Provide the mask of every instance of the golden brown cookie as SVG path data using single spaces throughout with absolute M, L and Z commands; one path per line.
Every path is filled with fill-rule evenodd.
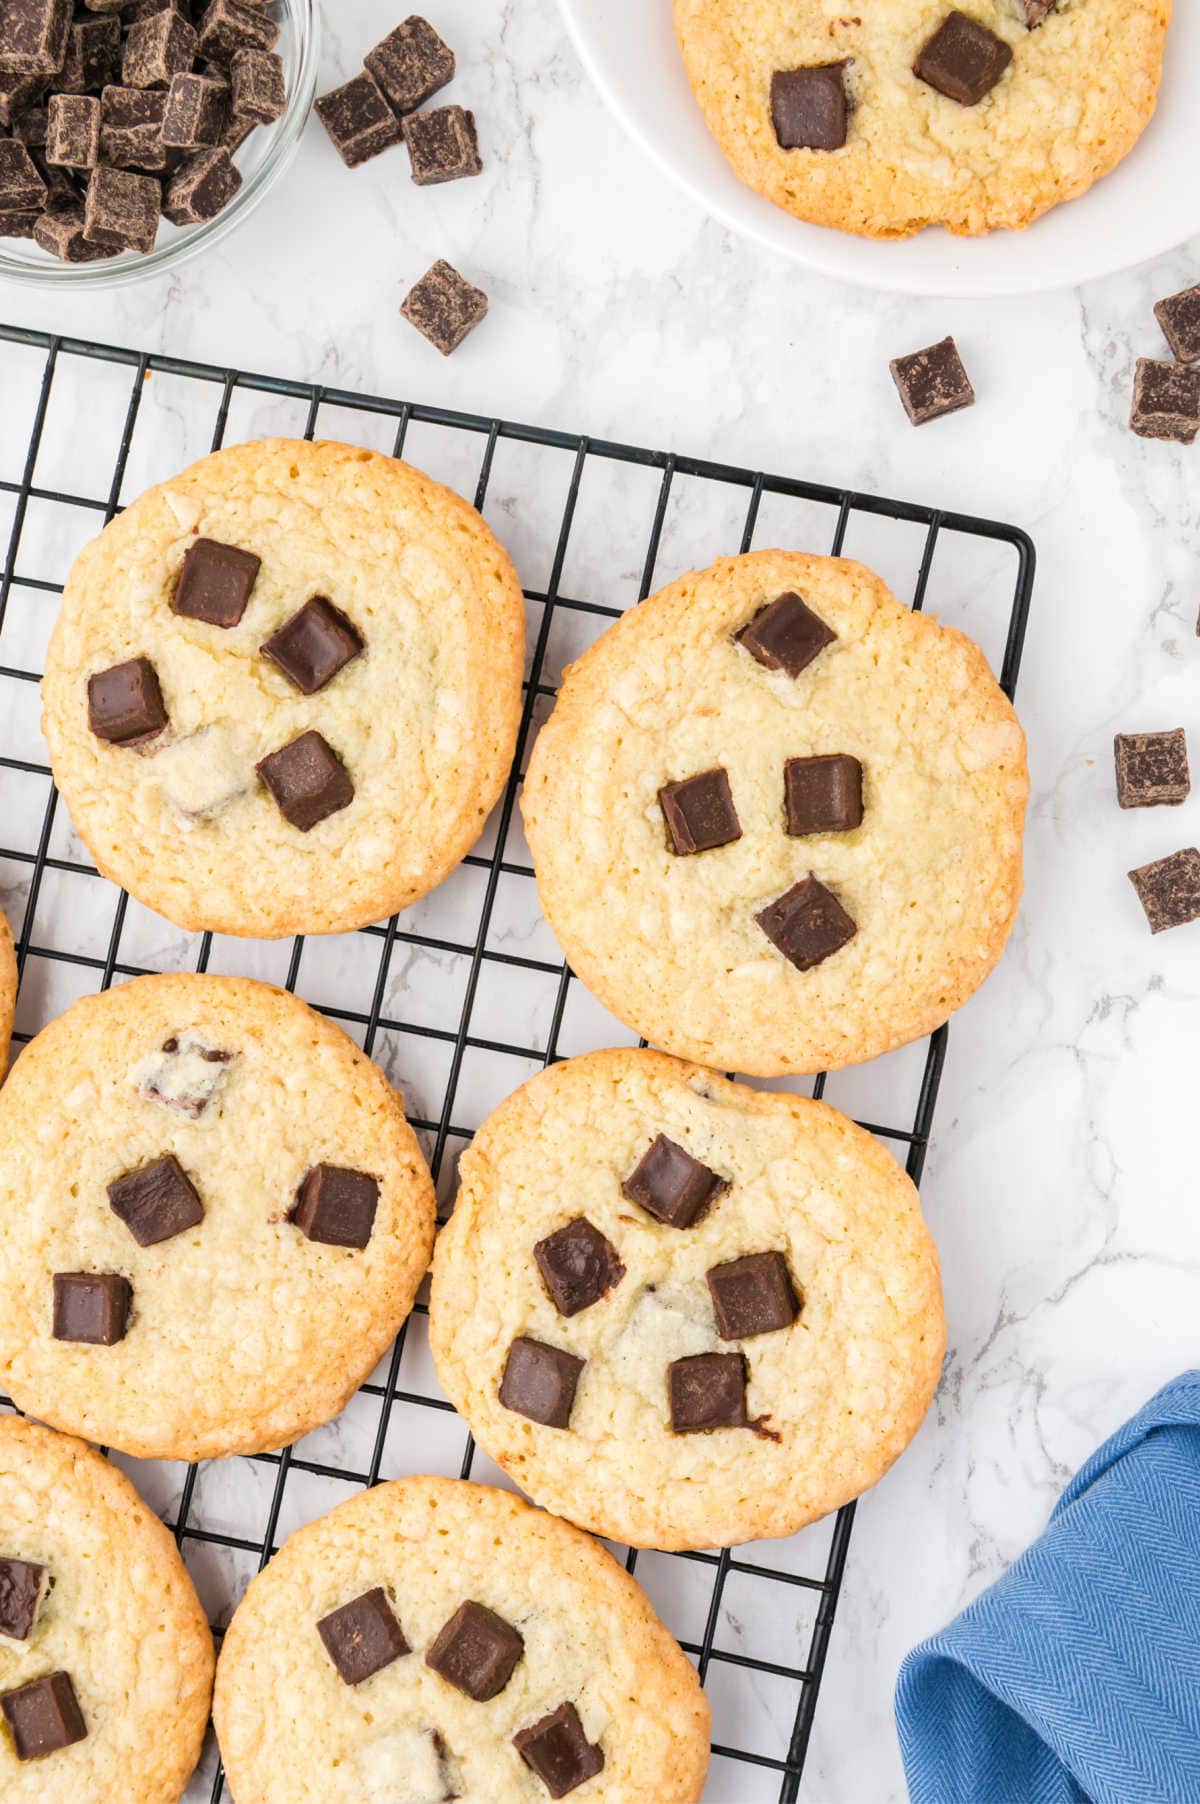
M 4 1074 L 7 1063 L 15 1010 L 18 982 L 18 972 L 12 933 L 4 913 L 0 910 L 0 1079 Z

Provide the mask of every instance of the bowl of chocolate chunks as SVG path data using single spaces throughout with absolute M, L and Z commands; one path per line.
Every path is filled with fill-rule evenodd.
M 315 94 L 319 53 L 318 0 L 0 0 L 0 277 L 42 286 L 113 285 L 160 273 L 228 233 L 243 219 L 287 167 L 299 143 Z

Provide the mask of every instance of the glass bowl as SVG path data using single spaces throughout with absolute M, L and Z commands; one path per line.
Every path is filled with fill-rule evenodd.
M 229 205 L 211 221 L 178 228 L 163 218 L 155 248 L 149 253 L 127 251 L 95 263 L 69 264 L 56 259 L 31 240 L 0 239 L 0 279 L 48 289 L 102 288 L 128 284 L 167 272 L 223 238 L 239 226 L 287 168 L 295 154 L 314 102 L 319 62 L 319 0 L 273 0 L 270 9 L 282 27 L 276 48 L 283 60 L 288 96 L 285 114 L 275 123 L 258 128 L 236 154 L 236 163 L 243 176 L 243 185 Z

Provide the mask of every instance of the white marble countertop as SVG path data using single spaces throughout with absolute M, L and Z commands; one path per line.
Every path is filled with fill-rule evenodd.
M 92 298 L 0 291 L 0 314 L 7 322 L 511 417 L 855 486 L 1011 520 L 1032 532 L 1041 558 L 1020 697 L 1034 768 L 1026 903 L 1007 961 L 955 1023 L 923 1201 L 944 1258 L 950 1349 L 938 1403 L 905 1460 L 861 1506 L 802 1795 L 807 1804 L 890 1804 L 905 1797 L 890 1709 L 902 1654 L 974 1595 L 1039 1531 L 1065 1478 L 1103 1436 L 1195 1355 L 1200 1239 L 1191 1130 L 1200 940 L 1193 928 L 1152 940 L 1124 872 L 1200 838 L 1200 796 L 1179 809 L 1120 814 L 1112 791 L 1112 732 L 1199 725 L 1200 453 L 1142 442 L 1126 430 L 1134 357 L 1163 354 L 1151 303 L 1200 275 L 1200 243 L 1151 267 L 1077 291 L 994 304 L 898 299 L 838 287 L 726 234 L 652 169 L 601 109 L 567 43 L 552 0 L 439 0 L 430 11 L 460 55 L 454 97 L 476 109 L 485 161 L 482 179 L 419 192 L 400 152 L 348 173 L 314 124 L 290 173 L 245 230 L 173 278 Z M 442 254 L 490 292 L 492 314 L 453 359 L 443 360 L 397 316 L 405 287 Z M 979 395 L 975 409 L 916 433 L 903 415 L 886 369 L 889 357 L 955 333 Z M 368 0 L 327 5 L 323 88 L 347 77 L 400 10 Z M 747 1804 L 727 1780 L 714 1797 Z

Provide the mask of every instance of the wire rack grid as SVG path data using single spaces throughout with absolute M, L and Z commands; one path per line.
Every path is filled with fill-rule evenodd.
M 159 968 L 230 968 L 282 981 L 339 1021 L 404 1087 L 445 1205 L 452 1195 L 457 1156 L 490 1105 L 536 1068 L 589 1046 L 630 1041 L 574 979 L 540 919 L 515 804 L 531 739 L 553 700 L 557 670 L 627 606 L 688 563 L 774 541 L 860 554 L 879 568 L 906 562 L 908 582 L 891 581 L 921 609 L 942 560 L 953 566 L 942 600 L 961 601 L 976 637 L 993 639 L 1002 686 L 1013 694 L 1035 573 L 1032 543 L 1013 526 L 787 477 L 417 404 L 0 326 L 0 383 L 8 432 L 0 435 L 0 505 L 8 516 L 0 589 L 0 889 L 14 925 L 22 976 L 14 1051 L 74 996 Z M 444 889 L 398 918 L 345 937 L 336 964 L 310 939 L 263 947 L 201 935 L 161 939 L 162 925 L 98 876 L 60 809 L 35 718 L 40 657 L 72 552 L 143 486 L 225 441 L 278 429 L 370 443 L 446 476 L 490 516 L 530 580 L 542 555 L 543 583 L 528 588 L 528 659 L 517 763 L 485 837 Z M 697 1666 L 715 1708 L 712 1804 L 797 1804 L 854 1520 L 854 1505 L 792 1542 L 681 1556 L 615 1550 L 638 1575 Z M 422 1301 L 342 1422 L 281 1452 L 202 1467 L 158 1468 L 122 1461 L 173 1528 L 219 1636 L 246 1581 L 291 1529 L 351 1491 L 402 1471 L 441 1470 L 502 1481 L 439 1391 L 424 1346 L 426 1306 Z M 948 1038 L 945 1026 L 920 1047 L 833 1080 L 834 1099 L 897 1149 L 915 1182 L 922 1173 Z M 212 1737 L 188 1801 L 229 1799 Z M 223 1468 L 251 1469 L 254 1485 L 241 1497 L 211 1476 Z M 524 1040 L 510 1034 L 533 987 L 542 999 Z M 984 552 L 983 575 L 956 566 L 955 546 Z M 595 472 L 603 472 L 599 505 L 585 522 Z M 498 465 L 514 451 L 540 460 L 504 470 Z M 794 1087 L 825 1095 L 825 1075 Z M 452 995 L 428 979 L 454 971 Z

